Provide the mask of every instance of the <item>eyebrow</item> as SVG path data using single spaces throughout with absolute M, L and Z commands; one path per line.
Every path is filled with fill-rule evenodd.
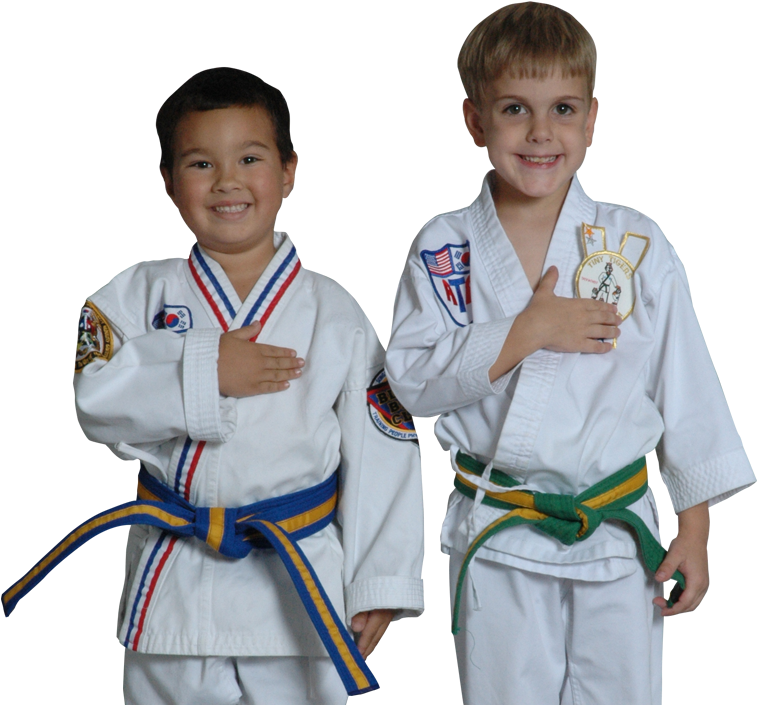
M 512 95 L 504 95 L 496 98 L 494 102 L 499 102 L 503 100 L 514 100 L 520 102 L 527 103 L 530 101 L 522 96 Z M 566 95 L 559 97 L 554 101 L 558 103 L 568 101 L 576 101 L 585 102 L 585 98 L 580 96 Z
M 244 150 L 254 146 L 268 151 L 272 151 L 269 146 L 262 142 L 254 140 L 249 140 L 240 145 L 240 149 Z M 206 149 L 199 147 L 193 147 L 187 150 L 186 150 L 179 155 L 179 160 L 193 155 L 206 153 Z

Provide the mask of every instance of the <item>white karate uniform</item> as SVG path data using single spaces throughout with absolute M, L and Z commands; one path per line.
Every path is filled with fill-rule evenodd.
M 650 237 L 650 247 L 635 274 L 636 304 L 632 314 L 623 323 L 617 349 L 602 355 L 538 351 L 491 384 L 487 376 L 517 315 L 527 306 L 533 294 L 520 262 L 497 217 L 487 176 L 480 196 L 467 208 L 436 217 L 425 226 L 413 243 L 397 294 L 393 331 L 387 354 L 387 373 L 394 391 L 412 415 L 440 415 L 435 427 L 440 444 L 454 456 L 458 449 L 508 473 L 534 491 L 576 495 L 656 448 L 662 474 L 677 512 L 707 500 L 712 505 L 754 482 L 753 474 L 736 431 L 694 313 L 682 264 L 654 222 L 632 209 L 589 200 L 574 177 L 557 223 L 544 262 L 544 271 L 554 264 L 560 275 L 555 294 L 573 298 L 576 272 L 583 258 L 581 223 L 606 227 L 607 250 L 617 252 L 626 231 Z M 568 546 L 530 526 L 517 526 L 491 537 L 476 555 L 480 559 L 544 576 L 579 581 L 616 581 L 640 570 L 634 537 L 623 525 L 606 522 L 585 540 Z M 453 490 L 442 531 L 442 550 L 464 553 L 475 536 L 505 511 L 478 504 Z M 652 490 L 631 507 L 659 538 Z M 501 639 L 503 652 L 493 654 L 485 672 L 493 673 L 513 649 L 529 648 Z M 481 578 L 474 560 L 469 578 L 475 588 Z
M 241 303 L 220 266 L 196 245 L 190 258 L 141 263 L 120 274 L 90 299 L 112 330 L 112 357 L 96 356 L 75 376 L 77 413 L 89 439 L 109 445 L 120 458 L 140 460 L 153 475 L 198 506 L 237 507 L 318 485 L 339 468 L 338 522 L 299 542 L 335 607 L 347 623 L 358 612 L 379 608 L 397 608 L 399 616 L 414 616 L 423 611 L 421 572 L 423 546 L 419 452 L 412 432 L 380 430 L 381 413 L 368 405 L 367 391 L 383 367 L 383 351 L 373 329 L 355 301 L 334 281 L 301 268 L 293 246 L 285 234 L 275 233 L 276 254 L 245 301 Z M 119 616 L 119 639 L 129 650 L 152 654 L 196 656 L 327 656 L 324 648 L 276 552 L 254 549 L 249 557 L 237 561 L 220 556 L 199 540 L 174 538 L 153 527 L 132 527 L 127 550 L 127 573 Z M 218 394 L 217 355 L 220 334 L 257 320 L 264 323 L 257 342 L 293 348 L 307 361 L 302 374 L 285 392 L 237 399 Z

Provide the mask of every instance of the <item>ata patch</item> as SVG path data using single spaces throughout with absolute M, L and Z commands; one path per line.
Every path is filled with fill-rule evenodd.
M 372 381 L 367 391 L 367 402 L 369 413 L 373 422 L 382 433 L 393 438 L 400 440 L 417 442 L 417 436 L 412 417 L 397 399 L 392 391 L 386 378 L 385 370 L 381 370 Z
M 470 277 L 470 250 L 469 241 L 462 245 L 445 244 L 441 249 L 435 251 L 425 250 L 421 252 L 421 257 L 431 280 L 435 293 L 449 315 L 457 325 L 463 327 L 472 323 Z
M 164 309 L 157 313 L 153 319 L 152 324 L 155 329 L 164 329 L 176 332 L 183 332 L 192 328 L 192 315 L 190 309 L 186 306 L 168 305 L 164 305 Z
M 88 364 L 96 358 L 111 359 L 113 346 L 111 329 L 104 316 L 95 305 L 88 300 L 82 309 L 78 329 L 78 335 L 75 366 L 75 372 L 79 372 Z

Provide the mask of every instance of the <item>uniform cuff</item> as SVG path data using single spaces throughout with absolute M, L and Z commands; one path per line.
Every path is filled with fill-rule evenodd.
M 462 360 L 459 382 L 469 398 L 480 399 L 491 394 L 503 392 L 518 365 L 493 382 L 489 381 L 489 370 L 496 360 L 514 322 L 515 317 L 483 323 L 471 324 L 470 330 Z
M 683 469 L 668 467 L 663 467 L 661 473 L 670 495 L 676 513 L 706 501 L 712 506 L 754 483 L 755 477 L 743 447 L 723 455 Z
M 188 435 L 195 440 L 217 441 L 226 442 L 233 436 L 236 425 L 236 399 L 221 397 L 219 393 L 217 364 L 219 340 L 222 331 L 215 329 L 191 329 L 186 332 L 183 362 L 183 385 L 185 413 Z
M 345 601 L 346 621 L 348 625 L 353 617 L 358 613 L 375 609 L 393 609 L 397 611 L 394 619 L 418 616 L 423 612 L 424 608 L 422 580 L 408 577 L 386 576 L 356 581 L 345 588 Z

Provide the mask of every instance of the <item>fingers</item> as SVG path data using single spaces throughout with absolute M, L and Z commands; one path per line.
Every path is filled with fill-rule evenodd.
M 659 583 L 670 579 L 677 569 L 683 574 L 686 581 L 686 587 L 681 594 L 677 602 L 671 607 L 667 607 L 667 602 L 663 597 L 658 597 L 653 600 L 654 604 L 661 608 L 661 615 L 665 617 L 692 611 L 698 607 L 707 592 L 709 585 L 709 578 L 705 559 L 702 565 L 697 565 L 696 561 L 686 559 L 686 550 L 681 550 L 674 540 L 668 553 L 655 574 L 655 578 Z
M 361 633 L 365 628 L 367 622 L 368 616 L 368 612 L 360 612 L 353 617 L 350 623 L 351 629 L 356 633 Z
M 687 577 L 687 588 L 682 592 L 678 601 L 671 607 L 667 607 L 667 599 L 660 597 L 654 598 L 653 603 L 660 608 L 662 617 L 674 616 L 681 613 L 690 612 L 696 609 L 702 601 L 708 589 L 708 584 L 689 584 L 689 580 Z
M 241 340 L 249 340 L 259 334 L 262 327 L 260 321 L 255 321 L 251 324 L 227 333 Z
M 556 285 L 559 278 L 559 272 L 555 266 L 550 266 L 541 279 L 535 291 L 535 295 L 539 292 L 541 292 L 543 296 L 545 293 L 549 293 L 553 294 Z
M 387 629 L 392 619 L 394 614 L 393 610 L 383 609 L 378 609 L 363 613 L 359 613 L 353 620 L 353 625 L 357 617 L 365 618 L 365 624 L 360 634 L 357 647 L 362 656 L 366 658 L 371 654 Z

